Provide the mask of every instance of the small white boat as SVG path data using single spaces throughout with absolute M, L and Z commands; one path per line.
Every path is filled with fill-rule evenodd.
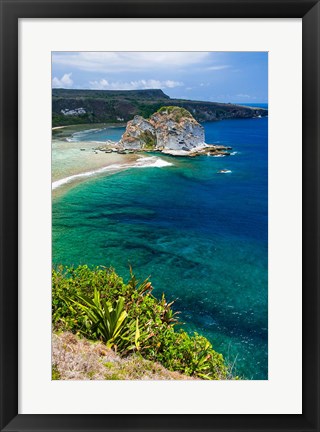
M 219 170 L 218 173 L 224 174 L 228 173 L 232 173 L 232 171 L 227 169 L 221 169 L 223 170 Z

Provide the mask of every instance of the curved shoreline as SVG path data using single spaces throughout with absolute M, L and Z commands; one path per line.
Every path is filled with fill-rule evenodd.
M 149 168 L 153 167 L 160 168 L 173 165 L 173 163 L 168 162 L 156 156 L 152 156 L 148 157 L 141 157 L 134 162 L 133 163 L 113 164 L 100 168 L 96 170 L 92 170 L 85 172 L 66 177 L 56 181 L 52 182 L 52 190 L 56 189 L 75 180 L 82 178 L 90 177 L 106 172 L 120 172 L 120 171 L 132 168 Z

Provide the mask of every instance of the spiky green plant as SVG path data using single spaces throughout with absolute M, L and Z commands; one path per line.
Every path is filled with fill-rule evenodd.
M 141 282 L 136 278 L 130 267 L 130 278 L 126 284 L 111 268 L 99 267 L 92 269 L 85 265 L 76 268 L 60 266 L 53 270 L 52 277 L 52 318 L 55 331 L 70 331 L 77 334 L 81 333 L 85 337 L 92 340 L 102 340 L 124 357 L 136 351 L 145 359 L 160 363 L 169 370 L 181 372 L 186 375 L 206 379 L 229 379 L 231 375 L 226 366 L 222 355 L 216 352 L 209 341 L 204 337 L 197 334 L 190 335 L 181 328 L 177 328 L 176 312 L 172 308 L 172 302 L 168 302 L 164 295 L 159 299 L 152 295 L 153 287 L 148 278 Z
M 125 323 L 128 315 L 124 308 L 124 298 L 120 297 L 113 305 L 104 298 L 100 298 L 100 293 L 95 287 L 93 299 L 86 296 L 78 295 L 76 300 L 70 298 L 69 300 L 80 308 L 87 317 L 87 322 L 90 328 L 91 333 L 99 339 L 105 341 L 108 347 L 112 347 L 126 330 Z

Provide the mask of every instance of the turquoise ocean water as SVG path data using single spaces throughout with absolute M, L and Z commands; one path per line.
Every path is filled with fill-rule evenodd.
M 111 175 L 92 177 L 54 198 L 52 207 L 53 263 L 73 264 L 112 265 L 126 280 L 130 262 L 136 275 L 142 279 L 150 275 L 157 296 L 164 292 L 169 300 L 177 299 L 174 307 L 182 312 L 180 316 L 189 331 L 196 331 L 208 337 L 216 350 L 223 353 L 228 362 L 235 364 L 234 371 L 248 379 L 268 379 L 268 145 L 268 117 L 259 119 L 230 120 L 204 124 L 207 143 L 218 143 L 232 146 L 233 156 L 218 158 L 205 156 L 191 159 L 159 156 L 172 165 L 139 169 L 130 169 Z M 77 140 L 93 140 L 118 139 L 124 130 L 117 128 L 110 130 L 94 131 L 78 135 Z M 222 169 L 231 170 L 226 174 L 217 173 Z

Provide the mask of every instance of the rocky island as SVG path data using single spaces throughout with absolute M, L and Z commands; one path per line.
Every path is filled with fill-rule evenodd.
M 147 151 L 159 152 L 176 156 L 190 156 L 192 157 L 205 154 L 215 156 L 224 156 L 228 155 L 231 148 L 219 145 L 206 144 L 204 130 L 203 126 L 197 122 L 190 112 L 183 108 L 175 106 L 163 106 L 148 119 L 136 115 L 132 120 L 127 123 L 126 130 L 118 143 L 112 143 L 108 142 L 105 146 L 99 147 L 99 151 L 118 151 L 119 153 Z

